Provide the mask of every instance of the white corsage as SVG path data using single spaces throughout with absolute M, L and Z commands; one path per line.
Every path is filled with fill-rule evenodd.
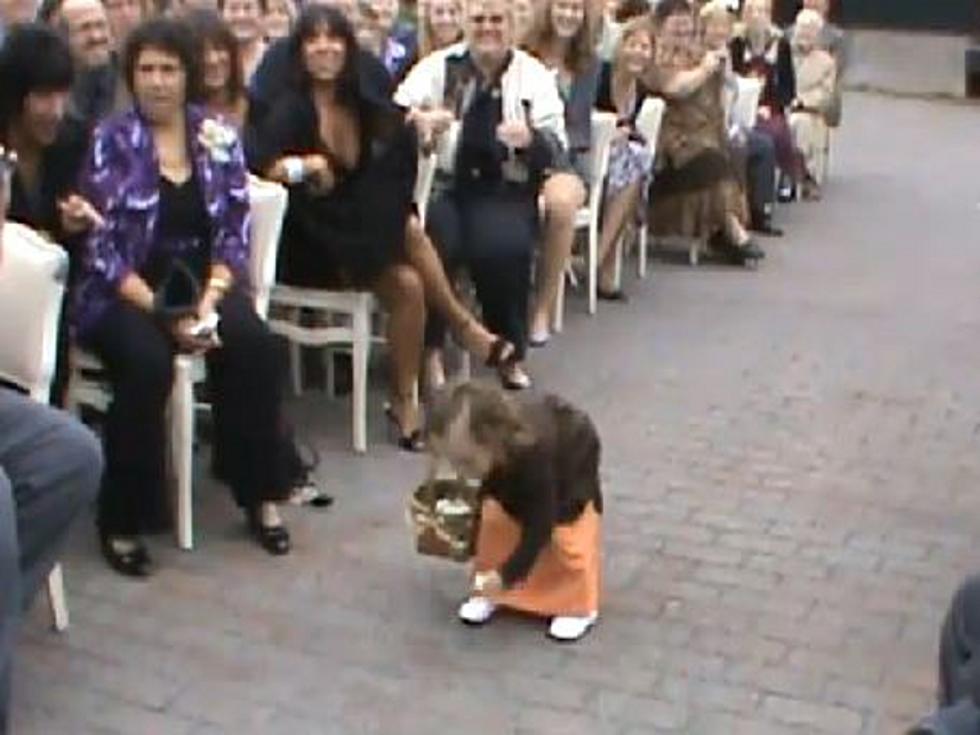
M 201 144 L 209 153 L 212 159 L 218 163 L 228 163 L 231 159 L 231 152 L 237 140 L 237 134 L 232 128 L 212 118 L 208 118 L 203 121 L 200 128 L 198 139 Z

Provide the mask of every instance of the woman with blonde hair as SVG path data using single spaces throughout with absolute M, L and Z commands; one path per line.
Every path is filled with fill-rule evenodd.
M 547 342 L 549 317 L 573 245 L 576 213 L 586 200 L 586 191 L 588 151 L 591 145 L 591 115 L 598 87 L 599 64 L 596 51 L 597 9 L 593 0 L 543 0 L 536 23 L 525 42 L 526 50 L 537 58 L 554 74 L 565 109 L 565 129 L 568 141 L 568 160 L 545 180 L 542 189 L 545 211 L 545 235 L 543 239 L 542 267 L 536 285 L 537 294 L 532 312 L 529 342 L 532 346 L 541 346 Z
M 602 63 L 595 109 L 615 113 L 618 119 L 617 130 L 610 152 L 598 256 L 599 268 L 599 292 L 607 298 L 625 300 L 625 296 L 614 284 L 615 246 L 631 218 L 635 218 L 638 206 L 652 170 L 653 160 L 648 143 L 636 126 L 636 120 L 645 99 L 651 93 L 642 80 L 653 60 L 654 29 L 647 17 L 638 17 L 625 24 L 612 62 Z
M 591 629 L 598 617 L 601 568 L 601 524 L 602 502 L 599 474 L 601 447 L 596 429 L 587 415 L 557 396 L 547 395 L 518 401 L 496 386 L 475 381 L 451 386 L 435 403 L 429 417 L 429 440 L 434 462 L 447 462 L 464 478 L 481 481 L 482 506 L 473 576 L 473 595 L 458 609 L 461 621 L 475 626 L 488 622 L 499 606 L 551 618 L 549 636 L 560 641 L 576 641 Z
M 461 0 L 428 0 L 421 9 L 418 34 L 419 38 L 419 59 L 433 52 L 447 47 L 462 40 L 463 33 L 462 18 L 463 9 Z
M 835 100 L 836 79 L 837 75 L 835 58 L 818 46 L 824 24 L 823 17 L 815 10 L 803 9 L 797 17 L 792 41 L 794 66 L 796 77 L 796 96 L 790 106 L 789 123 L 795 145 L 800 154 L 803 164 L 802 193 L 805 200 L 820 200 L 823 166 L 828 133 L 827 116 Z

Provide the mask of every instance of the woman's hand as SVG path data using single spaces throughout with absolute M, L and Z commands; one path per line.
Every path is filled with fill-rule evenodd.
M 762 121 L 767 121 L 771 119 L 771 111 L 769 107 L 765 106 L 760 106 L 758 110 L 758 116 Z
M 509 148 L 518 149 L 524 149 L 530 146 L 533 137 L 532 132 L 528 125 L 522 121 L 513 121 L 511 122 L 503 122 L 497 128 L 497 137 L 500 142 Z
M 195 329 L 199 323 L 199 318 L 195 316 L 187 316 L 172 322 L 171 331 L 180 352 L 192 354 L 201 354 L 219 345 L 216 332 L 212 332 L 206 336 L 196 335 Z
M 57 203 L 63 230 L 70 235 L 76 235 L 89 231 L 90 229 L 104 227 L 105 221 L 92 204 L 78 194 L 71 194 Z
M 304 175 L 304 181 L 306 181 L 312 190 L 318 193 L 324 193 L 332 189 L 336 182 L 336 177 L 327 158 L 320 154 L 311 154 L 303 157 Z
M 448 130 L 454 120 L 453 114 L 445 108 L 436 108 L 434 109 L 426 109 L 414 110 L 411 115 L 411 120 L 416 128 L 421 146 L 426 149 L 431 149 L 435 144 L 438 137 Z
M 474 574 L 472 587 L 474 592 L 483 596 L 488 596 L 496 594 L 503 591 L 503 584 L 501 576 L 497 570 L 493 570 L 486 572 L 478 572 Z

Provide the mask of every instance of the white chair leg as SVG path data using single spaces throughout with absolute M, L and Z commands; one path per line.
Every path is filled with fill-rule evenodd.
M 622 289 L 622 277 L 624 253 L 626 246 L 627 238 L 627 234 L 625 231 L 620 237 L 614 247 L 614 285 L 617 290 Z
M 689 261 L 691 266 L 698 266 L 700 253 L 699 254 L 700 246 L 699 240 L 696 239 L 692 239 L 689 246 Z
M 565 305 L 566 275 L 563 270 L 559 280 L 556 296 L 553 307 L 553 311 L 551 320 L 552 331 L 559 334 L 563 328 L 563 322 Z
M 589 227 L 587 269 L 588 267 L 588 313 L 593 316 L 597 310 L 597 288 L 598 266 L 597 260 L 598 256 L 598 240 L 599 234 L 597 222 L 592 222 Z
M 459 376 L 461 380 L 466 381 L 470 380 L 472 376 L 472 364 L 471 357 L 468 351 L 464 350 L 460 353 L 459 372 Z
M 646 277 L 648 250 L 648 229 L 645 222 L 641 222 L 638 228 L 638 277 L 642 279 Z
M 357 310 L 353 315 L 352 376 L 352 421 L 353 447 L 356 452 L 363 453 L 367 451 L 367 401 L 368 365 L 371 343 L 370 305 L 365 296 L 365 306 Z
M 328 397 L 332 400 L 337 398 L 336 369 L 336 352 L 329 347 L 322 348 L 321 353 L 323 356 L 323 366 L 325 371 L 326 389 Z
M 61 633 L 68 628 L 70 620 L 64 585 L 63 572 L 60 564 L 56 564 L 49 574 L 47 581 L 47 593 L 52 616 L 53 629 Z
M 192 466 L 193 459 L 194 415 L 192 368 L 191 357 L 178 356 L 175 361 L 174 383 L 171 400 L 171 449 L 175 472 L 177 499 L 177 540 L 180 549 L 189 550 L 193 548 Z

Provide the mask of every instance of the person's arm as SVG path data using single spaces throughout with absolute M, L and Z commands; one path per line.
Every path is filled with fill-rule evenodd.
M 796 85 L 795 72 L 790 44 L 782 38 L 778 43 L 778 52 L 776 66 L 776 94 L 779 105 L 784 109 L 790 106 L 792 102 L 796 97 Z
M 124 255 L 126 249 L 115 205 L 122 196 L 117 176 L 122 167 L 120 144 L 116 136 L 123 134 L 111 128 L 96 130 L 80 176 L 79 195 L 87 200 L 103 220 L 102 226 L 90 229 L 86 239 L 82 261 L 82 278 L 96 283 L 104 291 L 116 294 L 143 311 L 152 312 L 154 308 L 153 292 L 146 283 L 133 269 L 132 265 Z
M 229 147 L 229 158 L 227 162 L 214 164 L 223 169 L 219 180 L 223 180 L 225 205 L 214 232 L 211 245 L 212 263 L 209 279 L 202 301 L 206 299 L 207 305 L 213 308 L 238 279 L 248 279 L 251 246 L 250 237 L 250 223 L 251 217 L 249 197 L 248 176 L 241 143 L 236 135 Z
M 509 558 L 500 566 L 499 573 L 504 587 L 509 588 L 526 579 L 543 548 L 549 543 L 557 514 L 557 493 L 556 480 L 552 464 L 547 457 L 533 453 L 521 459 L 521 466 L 516 478 L 517 487 L 512 488 L 509 492 L 522 494 L 524 501 L 523 513 L 518 520 L 521 527 L 520 540 Z
M 698 66 L 689 70 L 667 70 L 663 78 L 660 91 L 667 98 L 683 99 L 693 95 L 719 70 L 722 59 L 721 55 L 712 51 L 706 52 Z
M 836 71 L 833 59 L 828 53 L 826 59 L 825 70 L 817 80 L 805 89 L 800 89 L 797 96 L 797 101 L 801 107 L 809 111 L 823 113 L 828 109 L 833 100 L 836 81 Z M 817 53 L 823 54 L 825 52 L 819 51 Z

